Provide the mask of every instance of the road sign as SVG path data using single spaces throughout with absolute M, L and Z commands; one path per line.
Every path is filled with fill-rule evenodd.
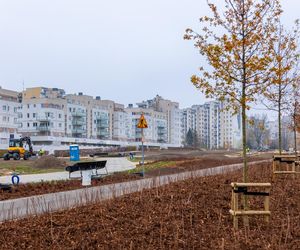
M 143 114 L 142 114 L 139 120 L 139 122 L 137 126 L 139 128 L 143 128 L 141 129 L 145 128 L 148 128 L 147 122 Z

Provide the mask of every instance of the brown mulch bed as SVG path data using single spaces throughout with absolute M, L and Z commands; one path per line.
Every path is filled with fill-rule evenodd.
M 75 179 L 77 180 L 69 180 L 65 181 L 61 180 L 59 181 L 43 182 L 35 183 L 21 184 L 13 187 L 11 192 L 4 191 L 0 191 L 0 200 L 14 199 L 18 198 L 44 194 L 58 192 L 71 190 L 78 189 L 82 188 L 81 180 Z M 96 186 L 105 185 L 113 183 L 123 182 L 127 181 L 134 180 L 141 178 L 141 177 L 131 174 L 132 175 L 127 174 L 117 173 L 116 174 L 107 176 L 103 178 L 99 179 L 92 179 L 92 186 Z
M 58 181 L 46 182 L 27 184 L 21 184 L 17 186 L 13 186 L 13 188 L 11 192 L 4 191 L 0 190 L 0 200 L 14 199 L 18 198 L 44 194 L 49 193 L 65 191 L 71 190 L 78 189 L 82 188 L 81 180 L 68 180 L 66 181 Z M 151 177 L 170 174 L 207 168 L 230 164 L 238 163 L 242 162 L 242 158 L 237 158 L 218 160 L 206 157 L 194 159 L 185 160 L 181 159 L 173 166 L 165 167 L 157 169 L 152 169 L 147 172 L 146 173 L 145 177 Z M 117 173 L 98 179 L 92 180 L 92 186 L 97 186 L 140 179 L 141 177 L 135 174 L 121 173 Z M 253 161 L 262 160 L 259 158 L 253 158 L 248 161 Z
M 239 231 L 234 231 L 232 227 L 232 219 L 228 212 L 231 196 L 230 182 L 241 180 L 241 171 L 228 174 L 192 179 L 129 195 L 105 202 L 41 216 L 3 223 L 0 227 L 0 236 L 1 248 L 6 249 L 145 249 L 274 249 L 299 249 L 300 243 L 300 225 L 299 221 L 300 207 L 300 178 L 294 179 L 287 177 L 278 178 L 272 185 L 271 198 L 271 208 L 272 214 L 269 225 L 260 218 L 250 218 L 250 228 L 245 228 L 241 225 Z M 249 179 L 254 182 L 270 182 L 271 164 L 260 164 L 250 168 Z

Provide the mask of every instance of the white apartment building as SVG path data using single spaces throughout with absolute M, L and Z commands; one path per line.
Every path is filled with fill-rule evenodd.
M 70 137 L 81 138 L 87 138 L 87 111 L 85 107 L 79 104 L 75 104 L 70 101 L 71 100 L 67 100 L 66 110 L 65 115 L 66 113 L 66 130 L 65 132 L 66 136 Z
M 167 143 L 167 117 L 165 113 L 161 112 L 157 112 L 150 108 L 135 107 L 131 106 L 125 109 L 125 110 L 131 119 L 130 123 L 131 125 L 129 140 L 141 141 L 142 136 L 141 129 L 137 128 L 137 125 L 139 121 L 141 115 L 143 113 L 149 127 L 143 130 L 145 142 Z
M 183 138 L 182 139 L 184 140 L 186 135 L 189 130 L 189 129 L 196 130 L 196 109 L 194 108 L 184 108 L 186 109 L 182 109 L 181 114 L 181 122 L 182 134 Z
M 220 103 L 221 112 L 220 113 L 221 128 L 220 145 L 221 147 L 226 149 L 235 148 L 241 148 L 242 146 L 242 132 L 241 115 L 240 113 L 234 114 L 235 113 L 231 110 L 226 110 L 224 104 Z
M 28 136 L 57 136 L 57 137 L 65 135 L 65 115 L 64 108 L 66 104 L 64 100 L 51 99 L 45 98 L 38 99 L 32 98 L 34 99 L 24 99 L 22 103 L 21 110 L 22 113 L 19 120 L 20 120 L 21 125 L 18 132 Z
M 115 111 L 113 115 L 113 138 L 114 140 L 127 141 L 135 141 L 134 134 L 133 136 L 132 120 L 132 116 L 130 112 L 128 113 L 123 110 L 118 110 L 120 111 Z
M 224 108 L 224 104 L 217 101 L 210 101 L 200 105 L 194 105 L 190 108 L 183 110 L 181 119 L 182 123 L 183 141 L 185 138 L 186 134 L 189 129 L 196 131 L 196 132 L 200 146 L 210 149 L 227 148 L 240 148 L 241 144 L 241 124 L 240 120 L 241 118 L 239 114 L 235 115 L 234 116 L 232 111 L 226 111 Z
M 87 118 L 87 138 L 96 138 L 110 140 L 114 138 L 118 139 L 117 135 L 119 132 L 113 129 L 113 125 L 114 124 L 113 117 L 115 112 L 124 110 L 124 105 L 116 103 L 110 100 L 101 100 L 100 96 L 96 96 L 96 99 L 91 96 L 85 95 L 81 92 L 77 94 L 68 94 L 65 98 L 73 103 L 84 106 L 86 109 L 87 115 L 86 120 Z M 95 131 L 95 124 L 97 125 L 97 129 Z M 114 130 L 117 133 L 117 134 L 113 134 Z
M 130 105 L 126 108 L 122 105 L 110 100 L 101 100 L 100 96 L 92 97 L 82 93 L 66 95 L 63 89 L 53 88 L 35 87 L 37 88 L 29 88 L 22 92 L 22 103 L 18 103 L 18 93 L 13 91 L 5 91 L 0 89 L 0 142 L 7 144 L 9 136 L 16 136 L 17 128 L 20 133 L 31 136 L 35 145 L 68 145 L 72 143 L 82 143 L 82 145 L 139 145 L 141 138 L 141 129 L 137 129 L 137 124 L 142 113 L 143 113 L 148 123 L 148 128 L 144 130 L 145 142 L 149 145 L 157 146 L 166 145 L 176 147 L 180 147 L 189 129 L 196 131 L 200 145 L 209 149 L 228 148 L 239 148 L 241 140 L 241 129 L 240 114 L 235 115 L 230 111 L 226 111 L 223 104 L 217 101 L 206 102 L 202 105 L 194 105 L 190 108 L 180 110 L 178 103 L 167 100 L 158 95 L 152 99 L 138 103 L 136 108 Z
M 181 111 L 179 108 L 179 103 L 164 99 L 160 96 L 158 94 L 155 98 L 145 101 L 140 102 L 142 103 L 137 103 L 138 107 L 142 108 L 146 108 L 154 110 L 154 111 L 163 113 L 166 115 L 167 125 L 166 129 L 167 135 L 167 143 L 173 144 L 175 147 L 175 145 L 179 147 L 182 145 L 182 139 L 181 118 Z
M 92 118 L 91 128 L 88 128 L 88 131 L 90 131 L 90 138 L 99 139 L 104 139 L 102 140 L 109 139 L 110 137 L 110 112 L 107 110 L 101 109 L 97 107 L 91 109 L 91 120 Z
M 189 124 L 185 125 L 187 130 L 190 128 L 196 131 L 196 133 L 198 137 L 199 146 L 202 147 L 207 147 L 207 144 L 208 146 L 210 142 L 209 133 L 209 126 L 208 128 L 209 120 L 209 109 L 205 108 L 207 107 L 203 105 L 193 105 L 191 109 L 195 111 L 191 113 L 191 114 L 193 118 L 193 123 L 191 127 L 187 127 L 190 125 Z M 184 137 L 184 139 L 187 132 L 183 131 L 185 132 Z M 183 121 L 184 125 L 185 121 Z
M 20 112 L 21 104 L 19 98 L 18 92 L 13 91 L 4 89 L 3 90 L 0 86 L 0 147 L 3 148 L 8 148 L 9 138 L 17 138 L 20 136 L 17 131 L 19 125 L 19 121 L 18 120 Z

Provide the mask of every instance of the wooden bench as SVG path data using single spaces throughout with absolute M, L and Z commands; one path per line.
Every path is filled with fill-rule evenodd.
M 92 177 L 106 175 L 108 175 L 108 172 L 106 166 L 107 161 L 87 161 L 83 162 L 78 162 L 71 166 L 68 166 L 64 169 L 69 172 L 69 177 L 71 180 L 71 173 L 75 172 L 80 171 L 81 176 L 82 178 L 82 171 L 91 170 L 95 170 L 95 174 L 92 174 Z M 97 173 L 99 172 L 97 171 L 101 169 L 105 169 L 106 173 L 104 174 Z

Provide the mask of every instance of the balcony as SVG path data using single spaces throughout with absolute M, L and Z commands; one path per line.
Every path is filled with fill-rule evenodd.
M 109 126 L 109 121 L 108 116 L 100 116 L 102 117 L 97 117 L 96 121 L 96 125 L 98 129 L 101 128 L 99 129 L 104 128 L 108 128 Z
M 97 129 L 99 130 L 108 129 L 108 125 L 97 125 Z
M 36 130 L 40 131 L 41 132 L 46 132 L 50 131 L 50 127 L 46 126 L 39 126 L 35 128 L 37 129 Z
M 106 128 L 105 130 L 101 129 L 102 130 L 97 130 L 97 137 L 100 139 L 108 139 L 109 137 L 109 132 Z
M 72 125 L 75 126 L 81 126 L 86 124 L 86 121 L 83 119 L 73 119 L 72 121 Z
M 74 111 L 76 112 L 71 112 L 72 117 L 86 117 L 86 113 L 84 112 Z

